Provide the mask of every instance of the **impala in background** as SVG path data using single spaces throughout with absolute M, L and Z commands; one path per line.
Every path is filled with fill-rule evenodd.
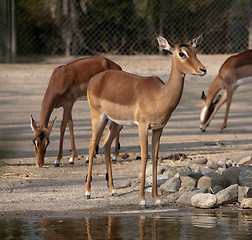
M 234 92 L 240 85 L 245 84 L 252 81 L 252 50 L 248 50 L 239 54 L 229 57 L 223 64 L 220 69 L 218 74 L 210 86 L 208 92 L 207 97 L 203 90 L 201 98 L 203 102 L 200 114 L 200 130 L 204 132 L 209 125 L 214 116 L 221 106 L 226 102 L 226 108 L 225 112 L 224 121 L 220 130 L 223 131 L 227 126 L 227 121 L 232 98 Z M 220 95 L 217 97 L 218 92 L 223 89 L 226 90 L 222 97 Z
M 58 167 L 62 158 L 63 141 L 66 125 L 68 124 L 71 142 L 71 156 L 69 160 L 69 164 L 73 164 L 77 153 L 76 152 L 73 129 L 72 112 L 73 105 L 79 98 L 84 97 L 86 100 L 87 86 L 90 78 L 98 73 L 111 69 L 116 70 L 121 70 L 121 67 L 112 61 L 103 57 L 85 57 L 61 66 L 56 67 L 52 74 L 42 103 L 40 115 L 40 122 L 38 127 L 32 116 L 31 117 L 31 127 L 34 133 L 34 137 L 33 141 L 35 149 L 36 159 L 36 164 L 39 168 L 44 165 L 44 160 L 46 149 L 50 142 L 49 140 L 49 136 L 53 127 L 55 120 L 48 125 L 52 111 L 56 108 L 63 107 L 63 116 L 60 128 L 60 139 L 58 155 L 54 163 L 55 166 Z M 115 157 L 119 154 L 118 148 L 119 142 L 119 136 L 117 136 L 115 150 Z

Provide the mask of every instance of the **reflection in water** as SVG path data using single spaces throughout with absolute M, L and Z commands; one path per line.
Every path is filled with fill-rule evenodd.
M 79 217 L 53 217 L 31 218 L 23 218 L 19 219 L 15 218 L 4 219 L 0 219 L 0 239 L 63 239 L 86 239 L 90 240 L 101 239 L 155 239 L 177 239 L 181 240 L 188 239 L 238 239 L 252 239 L 252 212 L 212 212 L 205 214 L 196 214 L 192 212 L 184 212 L 184 213 L 173 211 L 174 212 L 156 213 L 151 213 L 128 215 L 117 215 L 77 218 Z

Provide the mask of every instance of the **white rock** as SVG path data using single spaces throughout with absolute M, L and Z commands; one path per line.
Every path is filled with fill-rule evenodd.
M 199 208 L 205 208 L 203 209 L 211 208 L 215 207 L 217 202 L 217 197 L 215 195 L 208 193 L 199 193 L 192 196 L 191 201 L 192 206 Z
M 252 198 L 244 198 L 241 203 L 241 208 L 246 209 L 252 209 Z

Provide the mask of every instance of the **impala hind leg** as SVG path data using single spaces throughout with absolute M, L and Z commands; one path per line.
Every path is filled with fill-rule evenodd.
M 161 201 L 159 200 L 157 188 L 157 174 L 158 156 L 160 139 L 162 132 L 163 128 L 159 128 L 161 129 L 153 130 L 152 137 L 152 171 L 153 169 L 152 177 L 153 175 L 152 184 L 152 196 L 154 199 L 155 206 L 161 206 Z
M 87 199 L 90 199 L 91 195 L 91 188 L 92 174 L 93 160 L 95 152 L 95 149 L 97 145 L 98 144 L 107 122 L 106 118 L 101 121 L 100 119 L 103 119 L 99 115 L 96 119 L 93 115 L 91 119 L 92 121 L 92 136 L 90 141 L 89 152 L 89 162 L 88 173 L 86 177 L 86 181 L 85 194 Z
M 110 131 L 109 135 L 106 142 L 105 141 L 104 148 L 105 157 L 106 167 L 107 171 L 106 176 L 107 183 L 112 195 L 116 196 L 116 191 L 113 184 L 112 170 L 111 163 L 111 145 L 115 137 L 119 135 L 119 133 L 122 128 L 122 126 L 117 124 L 113 122 L 111 122 Z
M 146 168 L 148 156 L 148 126 L 142 125 L 144 124 L 140 124 L 138 125 L 139 133 L 139 138 L 141 149 L 141 153 L 142 169 L 142 173 L 140 189 L 139 198 L 140 196 L 140 205 L 139 203 L 140 208 L 146 208 L 145 193 L 145 182 Z
M 119 138 L 119 134 L 117 134 L 115 138 L 115 149 L 114 154 L 112 158 L 112 162 L 116 162 L 117 158 L 119 154 L 120 147 Z M 102 145 L 104 146 L 110 134 L 111 123 L 110 125 L 104 136 L 102 140 Z

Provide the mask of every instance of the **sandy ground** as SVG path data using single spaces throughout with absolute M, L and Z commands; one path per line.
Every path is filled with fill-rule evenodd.
M 39 120 L 41 102 L 51 74 L 56 66 L 70 61 L 74 59 L 53 58 L 38 64 L 24 64 L 0 65 L 0 163 L 0 215 L 4 216 L 27 215 L 52 215 L 91 214 L 117 212 L 137 210 L 139 201 L 138 196 L 138 178 L 141 167 L 141 160 L 135 160 L 140 154 L 137 127 L 125 127 L 120 134 L 121 153 L 128 153 L 130 157 L 125 160 L 119 157 L 117 163 L 113 164 L 113 173 L 115 186 L 123 180 L 131 180 L 132 186 L 128 188 L 118 189 L 118 197 L 112 197 L 106 185 L 105 176 L 105 165 L 101 148 L 94 165 L 91 199 L 87 200 L 84 195 L 85 182 L 88 166 L 85 162 L 91 133 L 90 117 L 88 103 L 81 100 L 75 104 L 73 111 L 74 127 L 77 151 L 79 155 L 74 165 L 68 165 L 70 144 L 68 131 L 66 131 L 64 146 L 64 156 L 61 167 L 55 168 L 53 163 L 57 155 L 59 139 L 59 130 L 62 114 L 62 109 L 58 109 L 53 112 L 51 119 L 57 116 L 57 121 L 50 138 L 51 143 L 48 148 L 44 167 L 36 168 L 32 140 L 33 136 L 30 126 L 30 115 Z M 201 105 L 200 95 L 202 90 L 207 90 L 227 55 L 199 55 L 199 59 L 207 67 L 208 73 L 205 77 L 186 76 L 184 91 L 181 101 L 165 128 L 161 140 L 159 157 L 165 157 L 175 153 L 182 153 L 192 156 L 203 156 L 213 160 L 230 159 L 235 160 L 252 155 L 252 129 L 251 125 L 252 117 L 251 92 L 252 84 L 239 87 L 233 99 L 227 128 L 223 133 L 219 132 L 224 116 L 224 107 L 220 110 L 205 133 L 201 133 L 199 129 L 199 113 Z M 121 65 L 124 70 L 142 75 L 157 75 L 165 81 L 168 79 L 171 61 L 171 56 L 143 56 L 107 56 Z M 163 209 L 178 207 L 169 203 L 167 196 L 162 196 L 161 199 L 164 204 Z M 153 202 L 149 192 L 146 196 L 148 210 L 153 208 Z M 164 160 L 161 164 L 168 164 L 170 160 Z M 224 145 L 218 145 L 219 140 Z

